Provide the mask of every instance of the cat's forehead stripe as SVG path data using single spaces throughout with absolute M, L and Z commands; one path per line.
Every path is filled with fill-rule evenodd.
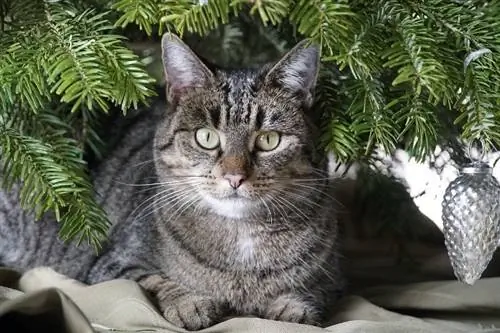
M 225 82 L 223 83 L 225 97 L 220 111 L 225 120 L 224 124 L 225 126 L 241 124 L 249 124 L 254 117 L 252 104 L 254 96 L 254 88 L 256 77 L 256 73 L 251 71 L 243 71 L 234 71 L 229 73 L 223 78 Z

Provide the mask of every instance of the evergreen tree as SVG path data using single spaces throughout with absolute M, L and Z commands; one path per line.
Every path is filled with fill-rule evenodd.
M 61 236 L 65 239 L 76 237 L 88 240 L 97 248 L 108 226 L 106 215 L 95 203 L 87 172 L 86 153 L 100 154 L 102 146 L 99 131 L 101 120 L 109 112 L 117 108 L 124 111 L 144 105 L 155 94 L 154 83 L 160 70 L 157 65 L 148 72 L 145 65 L 152 58 L 140 50 L 144 41 L 158 41 L 160 35 L 167 30 L 181 35 L 206 58 L 221 65 L 243 66 L 272 60 L 300 39 L 307 38 L 321 46 L 323 65 L 318 89 L 317 104 L 323 125 L 323 141 L 325 148 L 344 161 L 369 158 L 376 147 L 389 152 L 401 146 L 420 161 L 432 153 L 436 145 L 455 135 L 465 141 L 480 140 L 488 151 L 500 145 L 500 111 L 498 107 L 500 84 L 500 1 L 452 0 L 226 0 L 0 0 L 0 139 L 3 185 L 7 188 L 22 179 L 21 201 L 26 209 L 33 209 L 38 217 L 51 210 L 62 223 Z

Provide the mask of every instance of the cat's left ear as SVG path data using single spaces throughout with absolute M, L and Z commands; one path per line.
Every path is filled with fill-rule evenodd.
M 177 99 L 188 90 L 192 88 L 208 86 L 212 82 L 214 75 L 186 44 L 180 38 L 175 35 L 167 32 L 163 37 L 161 42 L 162 50 L 162 60 L 165 73 L 169 99 Z
M 310 96 L 314 89 L 318 76 L 320 57 L 320 52 L 317 46 L 306 41 L 303 41 L 299 43 L 287 53 L 273 66 L 266 76 L 266 81 L 271 82 L 280 86 L 284 89 L 294 93 L 303 92 Z

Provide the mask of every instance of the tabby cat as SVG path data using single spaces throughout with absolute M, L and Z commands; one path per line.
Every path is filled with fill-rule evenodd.
M 0 193 L 0 264 L 23 270 L 37 266 L 50 266 L 58 272 L 88 283 L 93 283 L 116 278 L 136 279 L 153 296 L 166 319 L 178 326 L 193 330 L 210 326 L 229 315 L 253 315 L 270 319 L 321 325 L 327 309 L 343 286 L 338 267 L 336 210 L 326 173 L 326 158 L 315 146 L 317 131 L 310 120 L 319 63 L 317 47 L 300 43 L 275 64 L 256 69 L 238 70 L 209 69 L 176 35 L 166 34 L 162 40 L 162 58 L 167 80 L 168 108 L 161 102 L 150 111 L 141 113 L 129 127 L 116 148 L 93 171 L 92 177 L 99 202 L 109 215 L 112 222 L 108 242 L 98 257 L 88 247 L 65 244 L 57 239 L 58 226 L 49 215 L 36 224 L 32 222 L 33 216 L 20 210 L 16 187 L 10 193 Z

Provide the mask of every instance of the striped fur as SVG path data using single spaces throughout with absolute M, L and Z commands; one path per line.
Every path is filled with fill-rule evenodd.
M 254 315 L 272 319 L 313 324 L 320 324 L 328 307 L 335 299 L 341 285 L 337 253 L 335 203 L 330 194 L 324 156 L 315 149 L 316 131 L 307 118 L 311 108 L 318 63 L 318 49 L 300 44 L 274 65 L 255 70 L 224 71 L 208 69 L 176 36 L 166 35 L 163 39 L 163 59 L 167 78 L 169 107 L 165 110 L 161 103 L 149 111 L 139 115 L 107 159 L 95 168 L 93 178 L 99 202 L 109 214 L 113 224 L 106 247 L 98 257 L 84 246 L 63 245 L 56 237 L 58 227 L 50 216 L 34 225 L 32 216 L 20 210 L 16 191 L 0 194 L 0 264 L 23 269 L 44 265 L 89 284 L 114 278 L 127 278 L 136 280 L 155 297 L 164 316 L 174 324 L 192 330 L 210 326 L 227 315 Z M 194 132 L 200 128 L 210 128 L 220 135 L 220 147 L 208 151 L 196 143 Z M 271 151 L 259 151 L 255 144 L 256 134 L 272 130 L 282 134 L 277 148 Z M 244 173 L 244 180 L 236 190 L 226 180 L 228 173 Z

